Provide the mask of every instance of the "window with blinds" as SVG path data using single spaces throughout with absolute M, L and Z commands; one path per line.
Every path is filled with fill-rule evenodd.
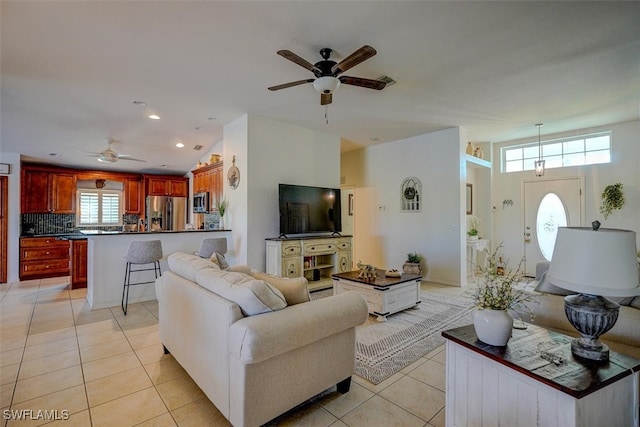
M 78 226 L 117 226 L 122 225 L 121 205 L 122 194 L 120 191 L 106 190 L 94 190 L 80 189 L 78 192 L 78 201 L 79 211 L 77 215 Z

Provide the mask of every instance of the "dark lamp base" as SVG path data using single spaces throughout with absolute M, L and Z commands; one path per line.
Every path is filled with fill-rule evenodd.
M 581 338 L 574 339 L 571 344 L 572 353 L 576 356 L 584 359 L 596 361 L 605 361 L 609 360 L 609 348 L 605 345 L 598 341 L 598 337 L 610 330 L 615 324 L 617 320 L 619 312 L 619 304 L 600 296 L 584 294 L 565 296 L 565 313 L 569 321 L 580 334 Z

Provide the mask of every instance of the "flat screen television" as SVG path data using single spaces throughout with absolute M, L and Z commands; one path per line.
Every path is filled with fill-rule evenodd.
M 340 189 L 283 184 L 279 184 L 280 235 L 336 233 L 341 232 L 341 206 Z

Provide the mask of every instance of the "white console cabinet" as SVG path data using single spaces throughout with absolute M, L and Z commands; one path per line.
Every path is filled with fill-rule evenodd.
M 331 274 L 352 271 L 351 236 L 323 236 L 323 237 L 279 238 L 266 239 L 266 265 L 267 273 L 283 277 L 306 277 L 309 282 L 309 290 L 315 290 L 321 288 L 328 288 L 332 286 Z

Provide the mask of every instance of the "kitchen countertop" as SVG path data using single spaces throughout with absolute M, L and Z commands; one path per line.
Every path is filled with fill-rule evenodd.
M 196 229 L 192 230 L 158 230 L 139 232 L 112 231 L 102 230 L 85 230 L 68 233 L 58 233 L 36 234 L 24 234 L 19 237 L 35 238 L 44 237 L 54 237 L 59 240 L 70 240 L 85 239 L 90 236 L 109 235 L 142 235 L 153 234 L 176 233 L 207 232 L 227 232 L 232 230 L 226 229 Z

